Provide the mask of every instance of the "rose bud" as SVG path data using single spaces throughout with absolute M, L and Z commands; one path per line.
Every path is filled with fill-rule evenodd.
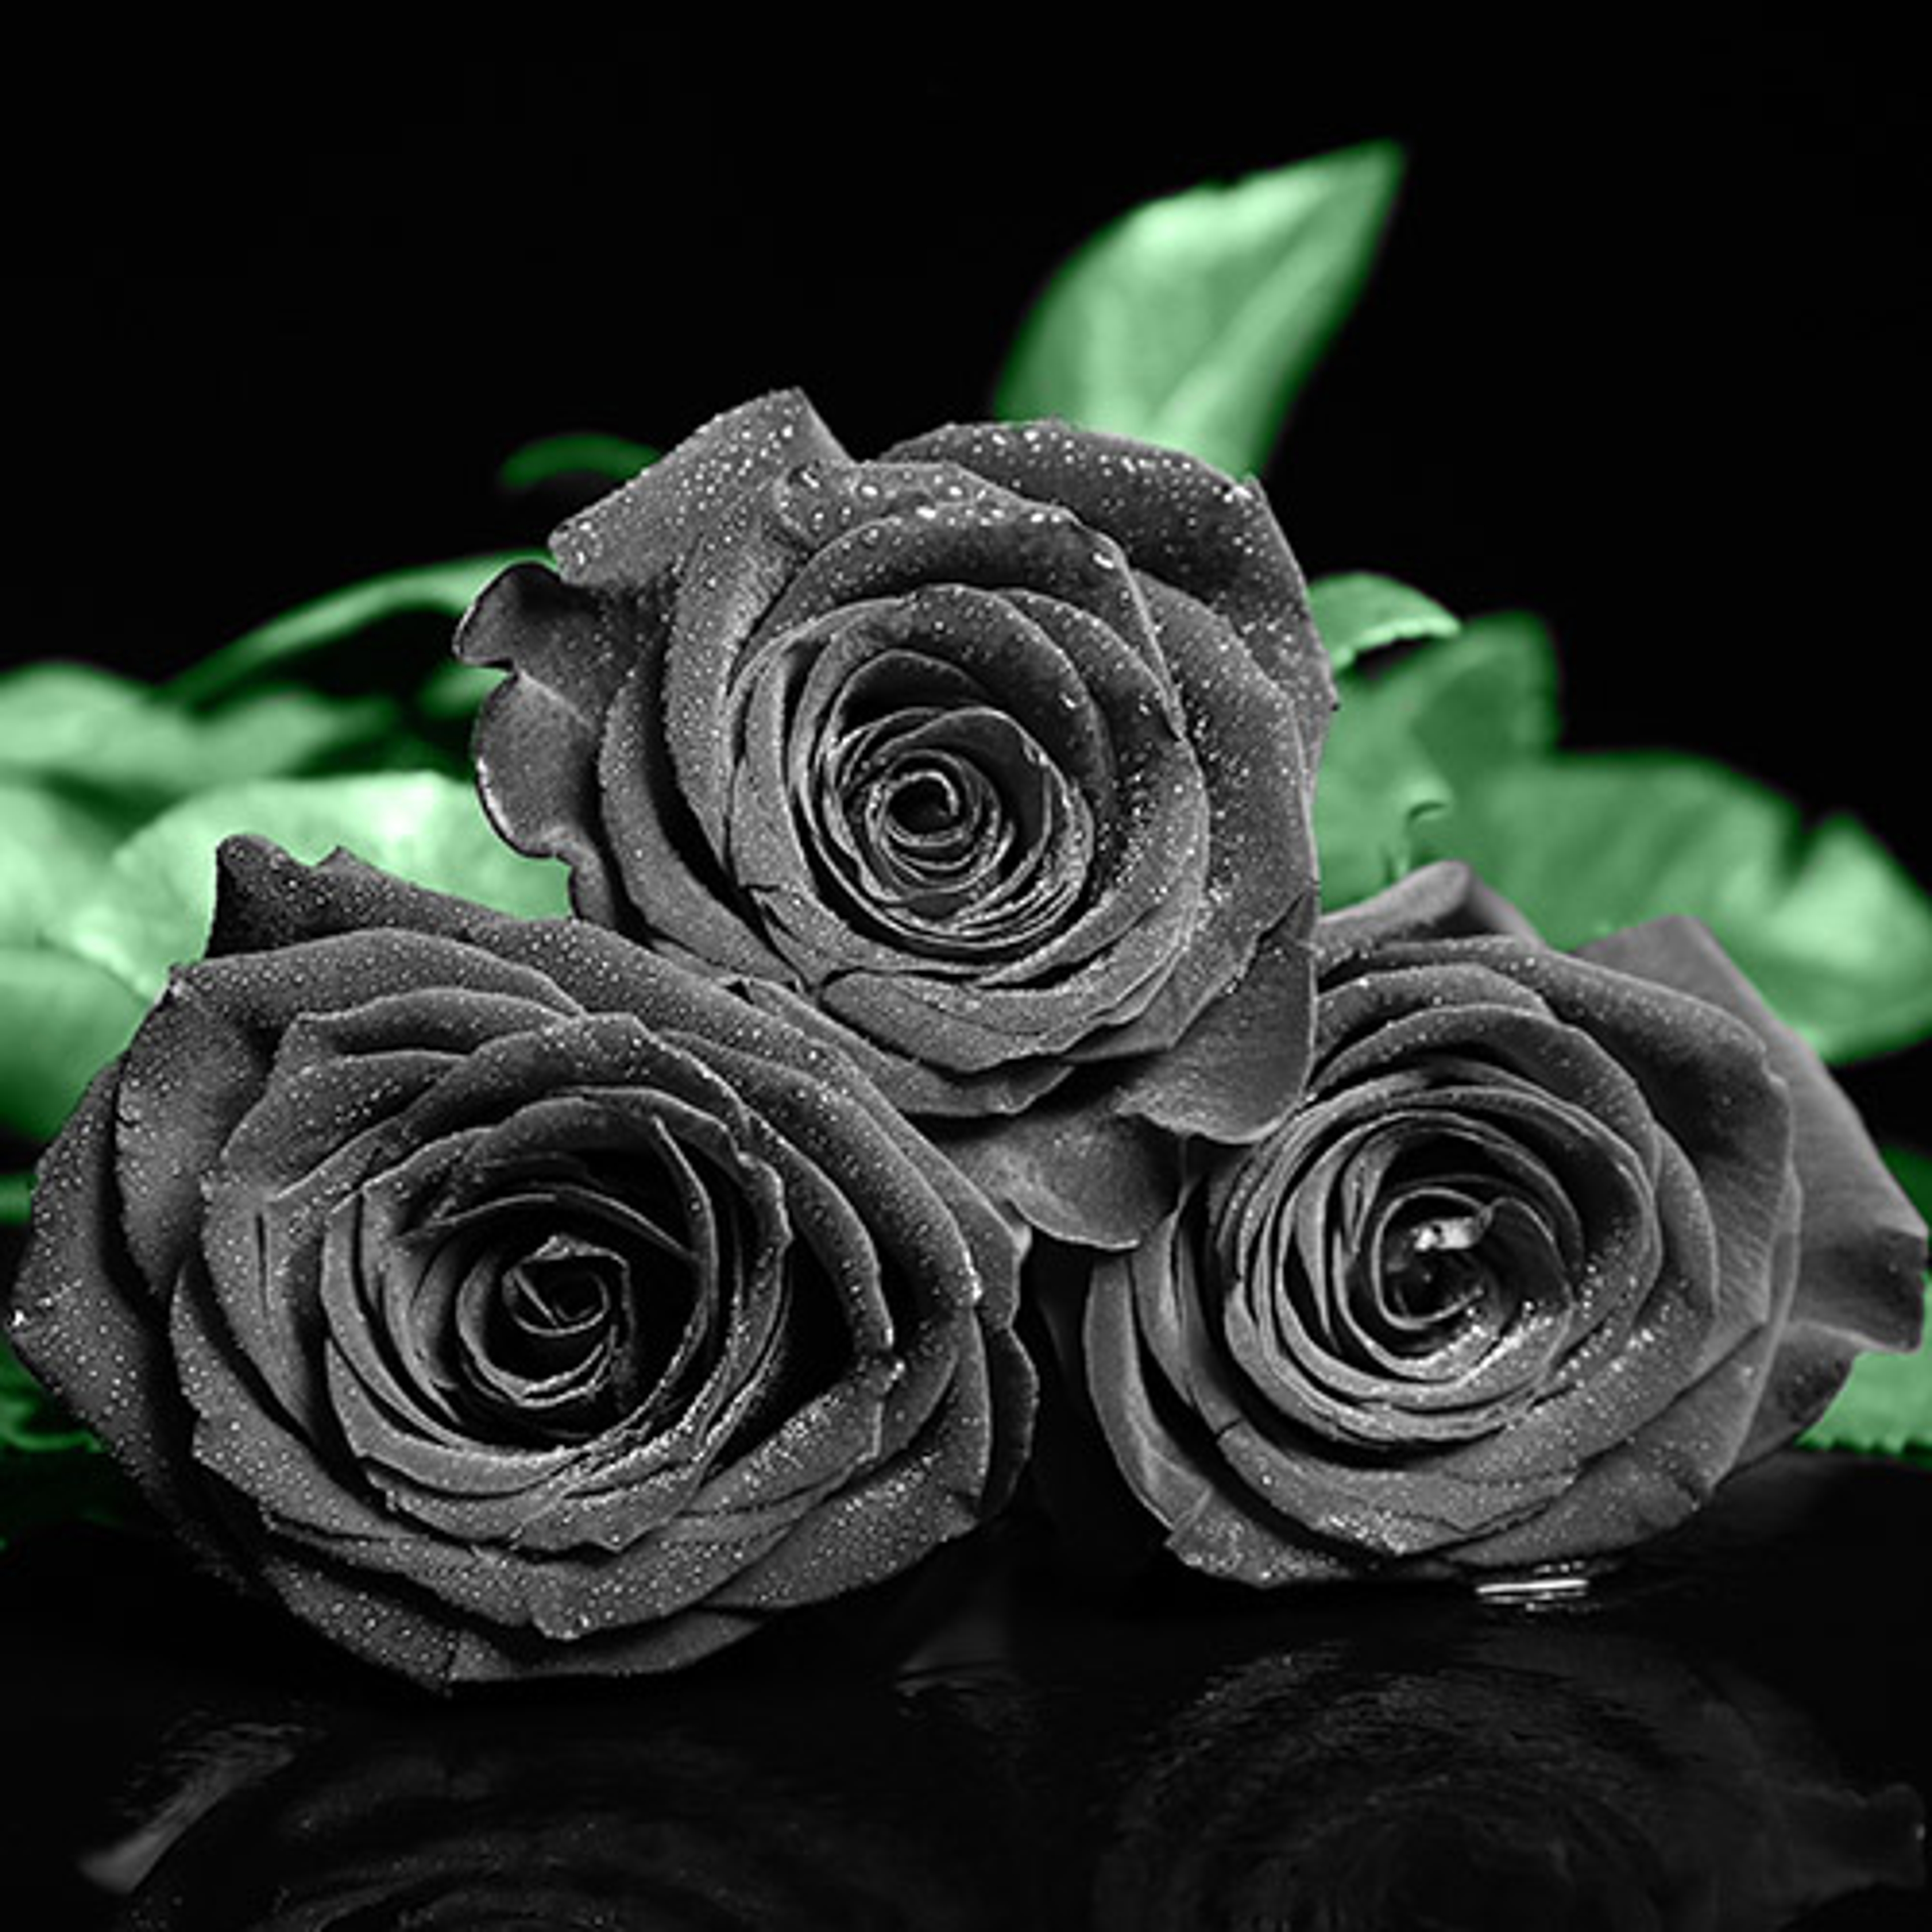
M 566 862 L 579 914 L 712 971 L 744 976 L 754 998 L 842 1042 L 892 1099 L 1036 1226 L 1072 1240 L 1130 1246 L 1177 1192 L 1177 1138 L 1246 1143 L 1280 1122 L 1305 1070 L 1316 892 L 1310 790 L 1334 692 L 1299 572 L 1262 493 L 1182 454 L 1052 422 L 943 428 L 866 462 L 849 458 L 800 394 L 786 392 L 732 410 L 553 534 L 557 568 L 519 563 L 484 589 L 458 632 L 459 656 L 512 672 L 486 706 L 475 741 L 482 797 L 497 829 L 518 849 Z
M 10 1319 L 20 1355 L 116 1455 L 160 1513 L 210 1564 L 364 1657 L 434 1686 L 470 1678 L 665 1670 L 742 1637 L 781 1612 L 892 1576 L 1000 1505 L 1024 1459 L 1033 1379 L 1012 1334 L 1017 1241 L 990 1205 L 832 1053 L 716 986 L 590 926 L 515 920 L 412 886 L 340 856 L 309 868 L 258 839 L 226 843 L 208 958 L 181 970 L 123 1056 L 100 1074 L 44 1162 Z
M 1094 1263 L 1077 1333 L 1085 1390 L 1119 1473 L 1186 1564 L 1258 1586 L 1395 1570 L 1434 1576 L 1583 1562 L 1614 1552 L 1686 1519 L 1726 1474 L 1790 1442 L 1823 1411 L 1861 1349 L 1909 1350 L 1918 1339 L 1927 1232 L 1816 1054 L 1768 1010 L 1699 923 L 1664 919 L 1562 953 L 1460 865 L 1437 864 L 1321 924 L 1316 1047 L 1304 1103 L 1269 1139 L 1220 1160 L 1142 1250 Z

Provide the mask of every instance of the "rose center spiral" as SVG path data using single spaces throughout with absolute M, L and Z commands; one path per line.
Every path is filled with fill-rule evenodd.
M 901 774 L 887 794 L 888 811 L 901 832 L 922 841 L 958 829 L 963 816 L 958 788 L 950 773 L 937 767 L 916 770 Z
M 493 1351 L 500 1359 L 536 1372 L 554 1370 L 581 1358 L 596 1346 L 623 1293 L 625 1267 L 617 1256 L 553 1233 L 532 1252 L 506 1270 L 491 1324 Z
M 1388 1306 L 1399 1318 L 1436 1322 L 1453 1316 L 1482 1294 L 1490 1272 L 1480 1246 L 1496 1215 L 1493 1204 L 1468 1209 L 1429 1210 L 1397 1222 L 1384 1238 L 1382 1268 Z

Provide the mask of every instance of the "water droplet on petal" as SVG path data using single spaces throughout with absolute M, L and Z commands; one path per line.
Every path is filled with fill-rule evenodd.
M 1482 1601 L 1535 1610 L 1546 1610 L 1579 1600 L 1588 1594 L 1590 1576 L 1580 1564 L 1557 1564 L 1489 1580 L 1476 1585 L 1474 1594 Z

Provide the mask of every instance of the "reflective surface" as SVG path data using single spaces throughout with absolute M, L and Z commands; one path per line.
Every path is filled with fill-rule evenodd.
M 1923 1820 L 1932 1792 L 1932 1676 L 1916 1554 L 1932 1540 L 1932 1472 L 1791 1452 L 1738 1484 L 1693 1528 L 1606 1575 L 1498 1593 L 1354 1591 L 1271 1600 L 1174 1580 L 1131 1598 L 1091 1596 L 1049 1570 L 1024 1532 L 872 1605 L 790 1628 L 676 1680 L 430 1700 L 367 1672 L 184 1572 L 166 1548 L 105 1530 L 42 1532 L 0 1556 L 0 1634 L 8 1654 L 4 1907 L 9 1923 L 58 1928 L 406 1927 L 1009 1928 L 1881 1928 L 1924 1922 Z

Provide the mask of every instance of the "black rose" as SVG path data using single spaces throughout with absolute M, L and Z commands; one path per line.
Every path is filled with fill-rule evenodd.
M 1143 1250 L 1094 1266 L 1081 1328 L 1085 1388 L 1119 1471 L 1187 1564 L 1262 1586 L 1392 1568 L 1449 1574 L 1586 1559 L 1619 1550 L 1688 1516 L 1728 1473 L 1792 1439 L 1826 1407 L 1861 1348 L 1910 1348 L 1919 1330 L 1926 1228 L 1885 1168 L 1849 1102 L 1810 1048 L 1772 1015 L 1699 924 L 1666 919 L 1562 953 L 1460 866 L 1437 865 L 1321 925 L 1317 1042 L 1304 1102 L 1269 1139 L 1222 1160 Z
M 1171 1195 L 1175 1137 L 1247 1142 L 1280 1120 L 1305 1067 L 1315 882 L 1308 801 L 1334 688 L 1296 566 L 1261 492 L 1181 454 L 1051 422 L 943 428 L 866 462 L 850 459 L 798 393 L 768 395 L 710 422 L 660 463 L 554 532 L 558 569 L 519 564 L 484 590 L 459 632 L 459 654 L 513 672 L 485 709 L 476 744 L 483 801 L 512 844 L 568 863 L 578 911 L 674 956 L 746 980 L 752 996 L 842 1041 L 892 1098 L 1040 1226 L 1073 1240 L 1128 1246 Z
M 259 840 L 229 842 L 208 959 L 181 970 L 123 1057 L 101 1075 L 44 1162 L 10 1322 L 19 1353 L 119 1456 L 156 1505 L 211 1562 L 365 1656 L 424 1681 L 664 1670 L 712 1651 L 788 1609 L 885 1578 L 977 1523 L 1009 1492 L 1026 1451 L 1032 1377 L 1011 1335 L 1017 1245 L 994 1210 L 834 1054 L 698 976 L 579 922 L 522 922 L 421 890 L 341 857 L 310 869 Z

